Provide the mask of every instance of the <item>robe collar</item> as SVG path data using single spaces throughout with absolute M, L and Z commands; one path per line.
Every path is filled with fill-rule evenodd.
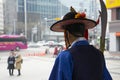
M 88 41 L 83 37 L 81 37 L 77 39 L 71 44 L 70 48 L 71 47 L 79 45 L 89 45 Z

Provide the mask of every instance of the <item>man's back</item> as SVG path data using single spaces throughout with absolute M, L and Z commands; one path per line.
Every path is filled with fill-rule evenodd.
M 72 54 L 74 66 L 73 69 L 73 80 L 102 80 L 103 70 L 104 58 L 102 53 L 97 49 L 90 45 L 77 45 L 79 46 L 75 46 L 69 49 L 70 53 Z

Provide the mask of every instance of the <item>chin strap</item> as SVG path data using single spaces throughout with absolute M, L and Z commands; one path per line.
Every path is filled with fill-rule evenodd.
M 87 41 L 88 39 L 88 30 L 85 30 L 84 36 L 86 39 Z

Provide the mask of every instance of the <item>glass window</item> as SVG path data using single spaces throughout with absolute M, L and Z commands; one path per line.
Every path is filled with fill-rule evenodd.
M 23 7 L 19 7 L 18 9 L 21 13 L 22 11 L 23 13 L 24 9 Z
M 22 0 L 18 0 L 18 4 L 19 6 L 23 6 L 24 5 L 24 1 Z
M 120 8 L 117 8 L 116 13 L 117 11 L 117 20 L 120 20 Z

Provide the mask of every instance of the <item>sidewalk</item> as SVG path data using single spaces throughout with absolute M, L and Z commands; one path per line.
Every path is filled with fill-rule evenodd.
M 109 52 L 109 54 L 113 56 L 117 56 L 120 57 L 120 52 Z
M 120 80 L 119 77 L 120 79 L 120 63 L 119 65 L 120 61 L 120 53 L 116 52 L 111 52 L 105 51 L 104 54 L 106 61 L 106 65 L 113 79 L 114 80 Z
M 120 60 L 120 52 L 113 52 L 105 51 L 104 54 L 105 58 L 108 59 L 114 59 L 112 60 L 116 59 L 114 60 Z
M 17 76 L 18 73 L 16 69 L 14 71 L 14 76 L 9 76 L 7 68 L 7 60 L 8 56 L 1 56 L 0 65 L 0 71 L 1 73 L 0 80 L 48 80 L 49 75 L 53 66 L 54 60 L 56 58 L 49 58 L 52 56 L 48 55 L 44 55 L 46 56 L 25 56 L 23 57 L 24 61 L 22 65 L 21 74 L 22 74 L 21 76 Z
M 18 77 L 17 76 L 17 70 L 15 70 L 14 76 L 10 77 L 12 76 L 9 76 L 8 71 L 6 68 L 7 66 L 6 62 L 7 58 L 7 56 L 3 55 L 2 57 L 1 55 L 0 65 L 1 63 L 0 67 L 0 71 L 1 69 L 2 76 L 0 76 L 0 80 L 33 80 L 34 77 L 34 80 L 48 80 L 49 75 L 53 66 L 55 59 L 52 54 L 47 54 L 43 56 L 23 56 L 24 61 L 22 65 L 22 75 Z M 110 72 L 112 77 L 113 77 L 113 80 L 120 80 L 119 78 L 120 78 L 120 54 L 118 53 L 113 53 L 106 51 L 104 53 L 106 61 L 107 66 L 109 71 Z

